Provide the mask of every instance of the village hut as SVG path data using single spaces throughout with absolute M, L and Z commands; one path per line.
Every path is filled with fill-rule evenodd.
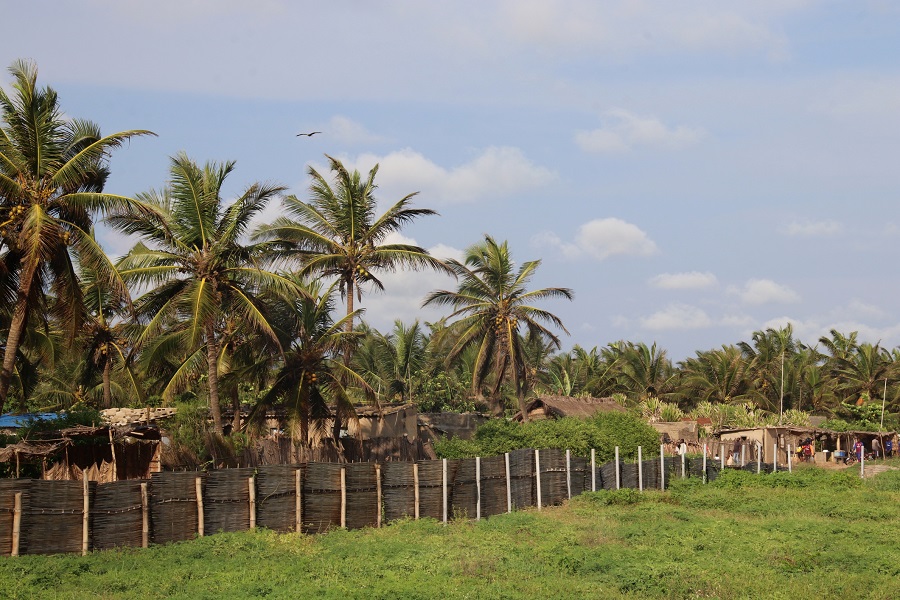
M 611 398 L 573 397 L 547 395 L 537 397 L 526 404 L 525 411 L 528 416 L 529 420 L 553 419 L 566 417 L 587 418 L 602 412 L 626 412 L 626 409 Z M 523 418 L 521 411 L 512 420 L 521 422 Z
M 0 449 L 0 463 L 7 463 L 10 472 L 19 478 L 25 464 L 40 469 L 41 479 L 80 481 L 86 476 L 89 481 L 107 482 L 129 479 L 148 479 L 151 473 L 160 471 L 160 430 L 154 425 L 141 424 L 136 426 L 126 425 L 76 426 L 58 430 L 38 432 L 33 439 L 24 440 Z
M 813 427 L 787 426 L 769 426 L 763 427 L 721 430 L 714 433 L 714 437 L 718 438 L 720 447 L 712 449 L 716 453 L 725 452 L 727 457 L 732 451 L 736 439 L 743 448 L 746 456 L 756 460 L 758 448 L 762 453 L 761 462 L 771 463 L 777 458 L 779 465 L 787 462 L 788 453 L 792 452 L 808 438 L 814 442 L 815 462 L 820 463 L 843 459 L 853 448 L 854 443 L 858 438 L 863 444 L 867 453 L 872 451 L 872 442 L 878 438 L 883 449 L 886 440 L 891 440 L 895 449 L 898 441 L 897 432 L 846 431 L 840 432 Z

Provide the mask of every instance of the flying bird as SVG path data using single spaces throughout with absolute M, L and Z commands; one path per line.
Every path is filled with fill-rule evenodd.
M 322 133 L 319 131 L 312 131 L 314 132 L 306 133 L 299 133 L 298 132 L 297 137 L 303 136 L 310 137 L 316 134 Z

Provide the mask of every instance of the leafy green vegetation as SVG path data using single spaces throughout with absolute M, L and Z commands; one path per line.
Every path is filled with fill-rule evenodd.
M 281 535 L 266 531 L 216 535 L 167 546 L 94 553 L 88 556 L 24 556 L 0 561 L 0 588 L 6 598 L 282 598 L 533 598 L 537 597 L 644 598 L 894 598 L 900 573 L 900 550 L 893 539 L 900 522 L 900 470 L 865 481 L 812 468 L 762 476 L 730 471 L 711 484 L 701 485 L 698 479 L 675 480 L 671 492 L 623 490 L 583 494 L 562 507 L 522 511 L 477 522 L 455 520 L 445 527 L 433 520 L 403 520 L 384 528 L 333 532 L 321 536 Z
M 543 449 L 548 448 L 570 449 L 576 456 L 588 456 L 591 449 L 595 449 L 597 462 L 613 461 L 616 446 L 620 446 L 620 456 L 624 458 L 636 458 L 637 446 L 641 446 L 646 457 L 658 455 L 659 433 L 641 419 L 628 413 L 609 412 L 598 414 L 589 419 L 566 418 L 522 423 L 500 420 L 489 421 L 479 426 L 472 440 L 451 439 L 438 441 L 434 449 L 440 458 L 460 458 L 497 455 L 523 448 Z

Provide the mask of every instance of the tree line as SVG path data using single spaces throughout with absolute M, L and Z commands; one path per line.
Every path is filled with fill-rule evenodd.
M 310 188 L 302 200 L 277 184 L 254 182 L 230 203 L 222 197 L 223 183 L 235 171 L 235 162 L 197 162 L 183 152 L 171 157 L 165 186 L 129 197 L 106 191 L 111 153 L 126 141 L 155 133 L 135 129 L 104 136 L 93 122 L 65 117 L 54 89 L 38 86 L 36 65 L 20 60 L 11 66 L 12 92 L 0 91 L 0 339 L 4 361 L 0 373 L 0 411 L 150 405 L 195 397 L 208 405 L 215 431 L 239 430 L 242 407 L 256 419 L 275 407 L 291 414 L 295 437 L 302 441 L 331 421 L 336 437 L 360 403 L 414 402 L 423 410 L 488 410 L 497 417 L 522 408 L 533 394 L 612 396 L 650 419 L 674 420 L 687 414 L 704 415 L 722 423 L 808 418 L 810 412 L 859 421 L 873 416 L 860 413 L 883 393 L 889 409 L 897 408 L 897 351 L 857 341 L 857 334 L 833 331 L 812 347 L 795 340 L 790 327 L 755 332 L 751 341 L 707 351 L 675 364 L 656 345 L 619 341 L 601 348 L 561 350 L 562 320 L 539 306 L 542 300 L 575 297 L 566 287 L 529 288 L 540 259 L 516 263 L 506 242 L 488 235 L 465 250 L 462 260 L 440 260 L 418 246 L 388 241 L 412 221 L 438 214 L 414 205 L 415 193 L 404 196 L 379 215 L 375 193 L 377 165 L 364 176 L 327 154 L 328 174 L 309 167 Z M 447 308 L 448 314 L 435 323 L 397 321 L 390 332 L 377 331 L 362 320 L 363 293 L 384 289 L 383 274 L 403 269 L 434 270 L 451 276 L 451 289 L 434 290 L 422 302 Z M 115 261 L 104 252 L 92 229 L 98 220 L 137 241 L 127 254 Z M 256 221 L 270 202 L 281 202 L 281 217 L 264 225 Z M 223 422 L 224 406 L 231 406 L 234 422 Z

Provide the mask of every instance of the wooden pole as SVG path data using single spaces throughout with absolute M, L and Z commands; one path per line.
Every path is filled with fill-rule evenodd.
M 204 537 L 205 524 L 204 509 L 202 490 L 202 478 L 198 476 L 195 480 L 195 491 L 197 504 L 198 526 L 198 537 Z
M 638 445 L 637 450 L 637 455 L 638 477 L 639 491 L 643 492 L 643 485 L 642 452 L 642 447 Z
M 295 472 L 295 531 L 298 533 L 302 532 L 302 475 L 301 470 L 299 467 Z
M 686 476 L 686 452 L 682 452 L 681 455 L 681 476 L 683 480 Z
M 746 465 L 746 443 L 741 444 L 741 465 L 742 467 Z
M 621 478 L 620 469 L 619 452 L 619 448 L 617 445 L 615 448 L 615 464 L 616 486 L 617 490 L 621 488 Z
M 376 527 L 380 528 L 382 524 L 382 511 L 383 503 L 382 492 L 381 465 L 376 463 L 375 467 L 376 473 L 376 488 L 377 504 Z
M 12 531 L 11 556 L 18 556 L 20 549 L 20 536 L 21 528 L 22 506 L 22 492 L 16 492 L 14 496 Z
M 341 502 L 340 505 L 340 526 L 342 529 L 346 529 L 346 514 L 347 502 L 346 479 L 346 468 L 342 466 L 340 472 L 340 498 Z
M 703 484 L 707 483 L 707 451 L 708 453 L 707 443 L 703 444 L 702 469 L 702 474 Z
M 249 504 L 249 528 L 252 530 L 256 528 L 256 498 L 255 477 L 250 477 L 248 480 Z
M 542 508 L 541 488 L 540 473 L 540 467 L 539 450 L 535 449 L 535 470 L 536 490 L 536 494 L 537 508 L 539 512 Z
M 863 478 L 865 477 L 865 454 L 864 447 L 860 453 L 860 477 Z
M 112 480 L 117 482 L 117 465 L 115 447 L 112 426 L 108 429 L 111 452 L 112 464 Z
M 777 472 L 777 461 L 778 455 L 777 457 L 778 452 L 777 441 L 773 446 L 773 472 Z
M 757 444 L 757 474 L 761 474 L 762 454 L 762 445 L 758 443 Z
M 141 500 L 142 524 L 142 547 L 146 549 L 149 545 L 149 508 L 148 485 L 145 481 L 140 484 Z
M 662 443 L 660 446 L 660 489 L 663 490 L 665 489 L 665 467 L 664 446 Z
M 511 513 L 512 511 L 511 480 L 510 457 L 509 453 L 505 453 L 505 469 L 506 481 L 507 503 L 507 512 Z
M 448 459 L 442 459 L 442 522 L 446 525 L 448 521 Z
M 414 492 L 414 516 L 415 520 L 418 520 L 420 516 L 420 494 L 419 471 L 419 467 L 418 463 L 413 463 Z
M 792 446 L 788 444 L 787 449 L 787 458 L 788 472 L 792 472 L 792 458 L 791 454 Z
M 90 492 L 87 470 L 83 471 L 83 519 L 82 542 L 82 555 L 86 556 L 89 549 L 89 523 L 90 509 L 89 490 Z
M 570 500 L 572 496 L 571 475 L 571 458 L 570 449 L 566 449 L 566 473 L 567 491 L 568 499 Z
M 726 448 L 724 443 L 720 443 L 720 449 L 719 453 L 720 457 L 720 470 L 724 472 L 725 466 L 725 452 Z
M 596 454 L 595 449 L 591 448 L 591 491 L 594 492 L 596 491 Z
M 477 456 L 475 460 L 476 474 L 476 520 L 481 520 L 481 458 Z

